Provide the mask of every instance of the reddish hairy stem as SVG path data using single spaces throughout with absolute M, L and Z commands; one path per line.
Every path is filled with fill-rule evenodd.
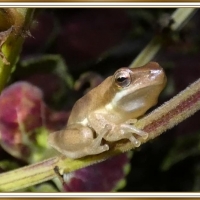
M 111 146 L 110 150 L 101 154 L 90 156 L 75 160 L 70 159 L 63 156 L 54 157 L 42 162 L 38 163 L 5 173 L 0 174 L 0 191 L 12 191 L 23 188 L 43 182 L 52 179 L 57 175 L 54 172 L 54 167 L 57 165 L 61 174 L 71 172 L 76 170 L 90 165 L 104 160 L 121 152 L 124 152 L 135 148 L 130 141 L 120 141 Z M 149 137 L 145 140 L 138 138 L 142 143 L 144 143 L 160 135 L 160 134 L 176 125 L 190 116 L 200 109 L 200 79 L 199 79 L 176 96 L 152 112 L 148 115 L 138 121 L 135 125 L 136 127 L 144 130 L 149 133 Z

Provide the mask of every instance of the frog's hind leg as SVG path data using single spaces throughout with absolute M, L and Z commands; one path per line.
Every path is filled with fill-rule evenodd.
M 75 159 L 90 155 L 98 154 L 108 150 L 109 148 L 107 144 L 101 145 L 101 143 L 102 139 L 106 133 L 110 130 L 110 127 L 106 126 L 105 127 L 97 136 L 95 139 L 95 136 L 94 131 L 90 128 L 85 126 L 79 125 L 74 125 L 70 126 L 65 130 L 60 131 L 52 133 L 49 134 L 48 139 L 48 143 L 58 151 L 65 155 L 66 156 Z
M 91 145 L 91 148 L 95 151 L 100 151 L 100 153 L 104 151 L 105 151 L 109 150 L 109 146 L 107 144 L 101 145 L 102 140 L 107 133 L 112 129 L 111 125 L 107 124 L 100 132 L 96 138 L 94 140 Z

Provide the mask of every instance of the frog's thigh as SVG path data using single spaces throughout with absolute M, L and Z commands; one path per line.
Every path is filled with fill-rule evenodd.
M 85 152 L 83 151 L 93 140 L 94 136 L 93 132 L 90 128 L 82 126 L 78 126 L 77 128 L 75 127 L 68 128 L 64 130 L 52 133 L 49 134 L 48 139 L 49 144 L 57 150 L 68 157 L 72 158 L 76 158 L 80 157 L 85 156 Z
M 78 128 L 69 128 L 65 130 L 52 133 L 49 135 L 48 140 L 49 144 L 57 150 L 66 156 L 74 159 L 82 157 L 89 155 L 101 153 L 102 152 L 108 150 L 108 147 L 104 145 L 100 147 L 100 142 L 96 141 L 96 139 L 94 139 L 94 134 L 92 130 L 88 127 L 82 126 L 78 126 Z

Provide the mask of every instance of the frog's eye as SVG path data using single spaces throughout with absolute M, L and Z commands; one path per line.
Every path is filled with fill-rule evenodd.
M 118 87 L 124 87 L 122 88 L 127 87 L 130 85 L 131 81 L 131 77 L 129 71 L 125 70 L 118 70 L 114 75 L 115 83 L 116 83 Z

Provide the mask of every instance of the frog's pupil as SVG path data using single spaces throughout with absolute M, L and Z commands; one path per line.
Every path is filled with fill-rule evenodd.
M 117 81 L 120 82 L 124 82 L 126 79 L 126 77 L 118 77 Z

